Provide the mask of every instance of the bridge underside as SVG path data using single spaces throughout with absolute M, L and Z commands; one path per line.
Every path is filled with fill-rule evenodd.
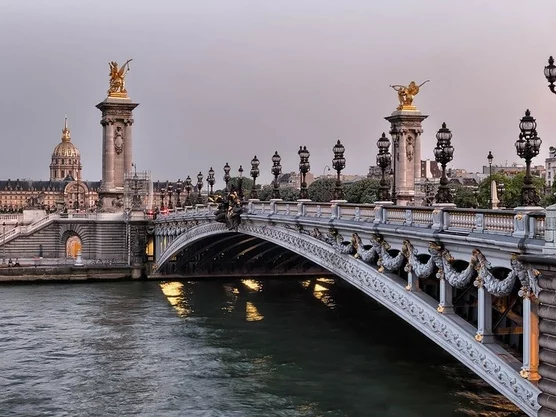
M 262 276 L 313 275 L 333 275 L 331 273 L 315 263 L 299 254 L 266 240 L 252 236 L 230 232 L 230 233 L 209 236 L 184 248 L 168 261 L 157 271 L 161 274 L 169 274 L 187 277 L 199 277 L 240 276 L 253 275 Z

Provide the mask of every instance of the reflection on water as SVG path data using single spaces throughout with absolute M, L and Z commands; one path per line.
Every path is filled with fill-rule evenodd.
M 248 301 L 246 303 L 246 320 L 249 321 L 259 321 L 263 319 L 264 317 L 258 310 L 252 302 Z
M 523 414 L 481 380 L 415 330 L 354 288 L 334 280 L 317 278 L 307 280 L 277 279 L 218 280 L 190 282 L 143 282 L 12 286 L 1 288 L 0 299 L 4 314 L 0 316 L 0 345 L 3 349 L 0 364 L 0 414 L 8 416 L 80 416 L 249 417 L 273 416 L 296 417 L 449 417 L 454 416 L 517 417 Z
M 192 311 L 188 304 L 184 294 L 184 287 L 183 283 L 179 282 L 163 282 L 159 284 L 163 293 L 167 298 L 170 303 L 178 313 L 179 316 L 183 317 L 187 317 Z

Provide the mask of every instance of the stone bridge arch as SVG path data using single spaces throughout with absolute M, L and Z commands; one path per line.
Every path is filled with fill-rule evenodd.
M 398 277 L 380 272 L 374 267 L 351 255 L 339 253 L 330 245 L 323 241 L 293 228 L 285 228 L 274 225 L 251 222 L 242 224 L 239 228 L 240 233 L 260 238 L 299 254 L 333 273 L 365 293 L 403 319 L 455 357 L 530 415 L 534 415 L 538 407 L 537 398 L 538 392 L 530 382 L 520 377 L 513 365 L 501 358 L 505 351 L 499 345 L 478 343 L 474 333 L 469 331 L 469 324 L 463 319 L 454 315 L 441 314 L 437 310 L 437 303 L 420 293 L 407 290 L 405 281 Z M 207 237 L 230 232 L 223 224 L 211 222 L 194 226 L 188 229 L 182 229 L 180 234 L 168 245 L 157 261 L 158 268 L 188 245 Z
M 60 224 L 59 236 L 60 250 L 63 258 L 75 258 L 78 250 L 85 251 L 85 247 L 90 244 L 89 228 L 85 225 L 77 224 Z

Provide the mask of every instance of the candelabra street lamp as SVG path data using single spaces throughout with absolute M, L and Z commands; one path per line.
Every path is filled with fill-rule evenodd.
M 273 166 L 272 167 L 271 172 L 274 177 L 273 191 L 272 196 L 273 199 L 280 199 L 280 195 L 278 177 L 281 174 L 282 168 L 281 164 L 280 166 L 281 158 L 277 151 L 275 151 L 275 153 L 272 157 Z
M 444 204 L 453 202 L 453 199 L 446 174 L 446 166 L 453 158 L 454 148 L 451 144 L 452 132 L 446 127 L 446 123 L 443 123 L 436 135 L 437 141 L 437 145 L 434 150 L 435 160 L 442 165 L 442 174 L 436 197 L 436 203 Z
M 256 185 L 256 179 L 259 175 L 260 173 L 259 166 L 260 162 L 256 156 L 254 156 L 254 157 L 251 161 L 251 169 L 250 174 L 253 180 L 252 188 L 250 194 L 250 198 L 252 199 L 256 199 L 258 198 L 257 194 Z
M 193 188 L 192 183 L 192 181 L 189 175 L 188 175 L 185 181 L 185 188 L 184 186 L 186 193 L 186 205 L 192 205 L 191 199 L 190 195 Z
M 489 165 L 489 208 L 493 210 L 492 190 L 492 166 L 493 156 L 491 151 L 489 151 L 489 153 L 487 157 Z
M 544 74 L 549 83 L 549 88 L 552 93 L 556 94 L 556 91 L 554 83 L 556 82 L 556 67 L 554 64 L 554 58 L 550 55 L 548 62 L 549 65 L 544 67 Z
M 160 187 L 161 204 L 161 211 L 165 209 L 164 202 L 166 191 L 166 187 L 162 187 L 161 189 Z
M 180 178 L 178 180 L 176 183 L 176 193 L 177 197 L 176 208 L 180 208 L 182 207 L 180 199 L 180 195 L 183 190 L 183 183 Z
M 242 202 L 244 197 L 243 190 L 243 174 L 244 170 L 242 167 L 242 165 L 241 164 L 238 170 L 239 175 L 238 182 L 238 188 L 239 188 L 238 192 L 238 196 Z
M 167 185 L 168 201 L 168 206 L 169 210 L 172 210 L 174 208 L 173 205 L 172 197 L 173 191 L 173 185 L 172 183 L 168 183 Z
M 231 178 L 230 173 L 231 168 L 227 161 L 224 167 L 224 173 L 225 173 L 223 178 L 225 182 L 225 189 L 227 193 L 229 191 L 228 184 Z
M 389 151 L 390 144 L 389 140 L 383 132 L 382 135 L 377 142 L 377 144 L 379 151 L 376 158 L 377 164 L 381 169 L 381 178 L 379 186 L 379 195 L 378 197 L 379 201 L 390 201 L 389 187 L 385 177 L 385 172 L 387 168 L 391 165 L 391 155 Z
M 208 172 L 207 181 L 210 187 L 209 196 L 213 197 L 213 187 L 215 183 L 215 177 L 214 175 L 215 173 L 212 167 L 211 166 Z
M 198 189 L 197 202 L 198 204 L 202 204 L 203 202 L 202 197 L 203 179 L 203 175 L 201 171 L 200 170 L 197 176 L 198 181 L 197 182 L 197 191 Z
M 336 184 L 335 182 L 334 199 L 337 200 L 342 200 L 344 197 L 343 188 L 341 180 L 341 172 L 345 167 L 346 161 L 344 157 L 345 148 L 338 139 L 336 144 L 333 148 L 334 157 L 332 161 L 333 168 L 337 171 Z
M 398 157 L 398 149 L 400 136 L 400 132 L 395 125 L 391 127 L 390 133 L 392 137 L 392 154 L 391 158 L 392 162 L 391 167 L 392 165 L 392 177 L 393 175 L 392 184 L 392 200 L 394 204 L 397 204 L 397 192 L 396 188 L 397 182 L 397 175 L 396 168 Z
M 300 199 L 309 199 L 307 186 L 306 179 L 306 173 L 310 171 L 310 166 L 309 162 L 310 152 L 308 151 L 306 146 L 300 147 L 298 153 L 300 158 L 299 169 L 301 174 L 300 193 Z
M 521 131 L 519 138 L 515 143 L 516 150 L 519 157 L 525 159 L 526 165 L 526 171 L 523 185 L 521 191 L 521 206 L 538 206 L 540 199 L 536 191 L 531 174 L 531 159 L 538 155 L 542 141 L 538 136 L 536 129 L 537 125 L 535 120 L 530 114 L 529 108 L 527 109 L 524 116 L 520 121 L 519 127 Z

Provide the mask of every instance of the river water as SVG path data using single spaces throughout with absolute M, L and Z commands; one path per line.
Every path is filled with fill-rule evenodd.
M 186 282 L 118 282 L 0 286 L 0 416 L 232 416 L 337 417 L 341 416 L 420 417 L 467 416 L 517 417 L 522 415 L 515 407 L 450 356 L 411 327 L 355 289 L 335 280 L 322 279 L 309 281 L 287 279 Z

